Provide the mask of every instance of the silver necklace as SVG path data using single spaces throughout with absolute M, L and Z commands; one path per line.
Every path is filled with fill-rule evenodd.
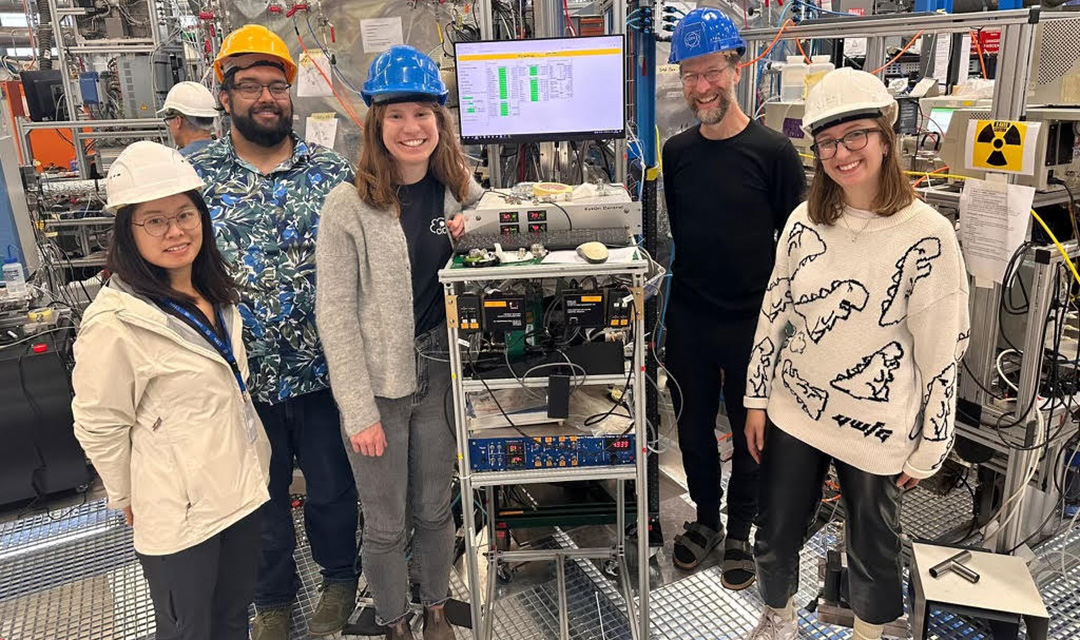
M 851 235 L 851 242 L 855 244 L 862 232 L 866 230 L 873 218 L 867 218 L 861 228 L 857 231 L 854 230 L 847 221 L 847 216 L 843 214 L 841 216 L 841 221 L 848 230 Z

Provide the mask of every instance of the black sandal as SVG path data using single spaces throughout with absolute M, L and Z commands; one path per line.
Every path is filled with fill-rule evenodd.
M 737 591 L 745 589 L 753 584 L 756 579 L 756 566 L 750 543 L 742 540 L 728 539 L 725 543 L 724 559 L 722 565 L 722 585 L 727 589 Z
M 685 533 L 677 535 L 674 539 L 673 562 L 677 567 L 686 570 L 692 570 L 696 568 L 724 537 L 723 526 L 716 530 L 699 522 L 684 522 Z

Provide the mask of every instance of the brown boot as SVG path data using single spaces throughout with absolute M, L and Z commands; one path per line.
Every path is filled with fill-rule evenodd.
M 426 608 L 425 613 L 423 635 L 424 640 L 454 640 L 455 636 L 453 629 L 446 617 L 444 607 L 440 605 L 441 606 Z
M 404 618 L 390 625 L 386 625 L 386 631 L 385 640 L 413 640 L 413 635 L 405 619 Z

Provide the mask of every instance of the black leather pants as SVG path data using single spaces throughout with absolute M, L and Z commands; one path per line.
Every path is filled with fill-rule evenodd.
M 821 502 L 823 482 L 830 462 L 835 464 L 847 519 L 845 529 L 849 573 L 850 603 L 855 615 L 869 624 L 886 624 L 903 614 L 903 585 L 899 515 L 903 491 L 895 484 L 896 477 L 870 474 L 835 459 L 787 434 L 769 422 L 761 470 L 761 491 L 755 549 L 759 589 L 765 604 L 782 609 L 799 588 L 799 554 Z

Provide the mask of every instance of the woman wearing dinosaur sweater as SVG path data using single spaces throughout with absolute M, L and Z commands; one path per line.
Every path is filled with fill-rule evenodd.
M 750 640 L 794 640 L 798 633 L 792 598 L 797 588 L 799 552 L 822 495 L 822 482 L 831 461 L 837 469 L 845 511 L 851 602 L 856 617 L 855 640 L 880 639 L 883 625 L 903 614 L 899 519 L 903 491 L 939 470 L 953 443 L 957 364 L 966 347 L 968 327 L 968 291 L 965 267 L 951 223 L 916 197 L 901 169 L 893 126 L 898 107 L 877 76 L 843 67 L 827 75 L 808 95 L 804 128 L 814 139 L 816 171 L 808 200 L 792 213 L 780 238 L 775 267 L 763 302 L 748 373 L 746 430 L 750 451 L 762 464 L 761 498 L 756 545 L 759 586 L 766 608 Z

